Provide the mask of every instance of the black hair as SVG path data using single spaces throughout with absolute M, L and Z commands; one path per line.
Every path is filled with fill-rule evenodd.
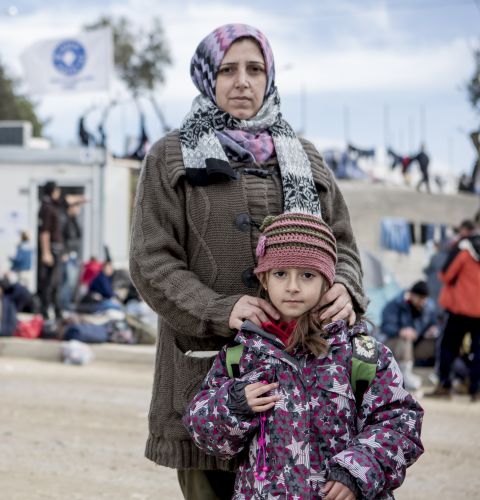
M 416 281 L 418 282 L 414 283 L 410 289 L 410 293 L 412 293 L 420 296 L 425 297 L 429 296 L 429 289 L 427 283 L 424 281 Z
M 44 186 L 44 194 L 50 197 L 58 186 L 56 182 L 54 181 L 47 181 Z

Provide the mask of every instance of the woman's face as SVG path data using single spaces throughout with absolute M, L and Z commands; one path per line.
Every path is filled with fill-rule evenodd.
M 216 87 L 216 96 L 217 106 L 234 117 L 240 119 L 249 119 L 255 116 L 263 104 L 265 94 L 267 79 L 265 64 L 261 50 L 255 42 L 249 39 L 244 39 L 232 44 L 222 60 L 217 74 Z

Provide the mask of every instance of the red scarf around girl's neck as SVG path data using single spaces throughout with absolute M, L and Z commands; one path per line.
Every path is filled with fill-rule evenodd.
M 267 322 L 263 322 L 261 325 L 262 329 L 268 333 L 274 334 L 276 336 L 287 346 L 288 340 L 294 329 L 296 324 L 296 319 L 289 322 L 281 321 L 282 320 L 276 321 L 272 320 Z

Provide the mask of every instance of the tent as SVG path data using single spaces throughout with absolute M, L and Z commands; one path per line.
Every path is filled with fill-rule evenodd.
M 382 263 L 379 258 L 369 251 L 361 250 L 360 253 L 364 274 L 364 278 L 363 283 L 366 295 L 370 300 L 367 311 L 367 318 L 373 322 L 376 327 L 379 327 L 381 322 L 381 314 L 385 304 L 402 290 L 395 278 L 392 272 L 387 269 Z

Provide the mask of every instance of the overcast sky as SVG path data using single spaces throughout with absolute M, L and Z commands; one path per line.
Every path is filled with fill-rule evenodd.
M 171 126 L 178 126 L 187 111 L 196 92 L 189 76 L 189 61 L 199 41 L 215 27 L 230 22 L 242 22 L 254 25 L 264 32 L 271 42 L 277 67 L 277 79 L 284 115 L 297 130 L 305 128 L 305 135 L 321 147 L 343 145 L 346 139 L 361 147 L 383 147 L 387 142 L 402 154 L 415 152 L 424 138 L 432 159 L 432 170 L 471 171 L 474 153 L 466 132 L 478 126 L 480 119 L 471 109 L 464 88 L 474 70 L 472 49 L 480 44 L 480 0 L 361 0 L 293 1 L 277 0 L 233 1 L 160 1 L 156 0 L 92 1 L 54 0 L 44 1 L 22 0 L 0 1 L 0 58 L 14 76 L 23 76 L 18 55 L 31 44 L 42 39 L 73 35 L 102 15 L 127 16 L 135 28 L 148 27 L 153 15 L 162 19 L 174 62 L 167 72 L 167 84 L 156 93 Z M 76 121 L 84 111 L 94 104 L 100 109 L 113 97 L 122 102 L 111 114 L 107 126 L 113 150 L 121 154 L 127 136 L 136 135 L 138 128 L 138 117 L 122 85 L 116 84 L 110 93 L 79 94 L 72 96 L 34 96 L 41 117 L 51 119 L 44 132 L 61 145 L 76 142 Z M 151 141 L 161 136 L 161 128 L 149 110 L 147 124 Z M 89 126 L 94 129 L 99 118 L 93 112 L 89 117 Z

